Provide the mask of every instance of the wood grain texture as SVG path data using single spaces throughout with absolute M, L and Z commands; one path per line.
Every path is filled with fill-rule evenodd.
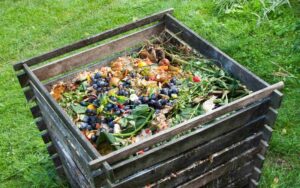
M 207 188 L 223 188 L 232 184 L 235 182 L 239 182 L 238 181 L 243 179 L 243 178 L 251 175 L 252 163 L 253 162 L 249 162 L 247 163 L 241 167 L 228 172 L 229 173 L 227 173 L 219 178 L 218 178 L 214 180 L 208 184 L 203 187 Z
M 149 16 L 135 21 L 116 28 L 109 30 L 103 32 L 85 39 L 79 41 L 74 43 L 54 50 L 49 52 L 21 62 L 14 64 L 14 70 L 17 71 L 22 69 L 24 64 L 28 65 L 29 66 L 34 65 L 39 63 L 56 57 L 64 54 L 81 48 L 95 43 L 100 41 L 117 35 L 131 30 L 163 19 L 166 14 L 174 12 L 173 11 L 173 9 L 169 9 L 153 14 Z
M 279 89 L 283 87 L 283 83 L 279 81 L 279 83 L 272 85 L 258 91 L 252 93 L 242 98 L 225 105 L 203 115 L 198 116 L 178 125 L 160 132 L 138 143 L 132 144 L 128 146 L 101 157 L 90 162 L 90 166 L 93 170 L 99 168 L 104 161 L 111 163 L 118 161 L 125 158 L 134 153 L 140 150 L 151 146 L 162 141 L 169 139 L 174 136 L 178 134 L 191 129 L 200 125 L 208 122 L 229 112 L 235 111 L 246 106 L 255 102 L 263 99 L 269 96 L 274 90 Z
M 82 69 L 78 70 L 68 73 L 65 74 L 46 81 L 44 85 L 48 91 L 51 91 L 52 87 L 58 82 L 60 81 L 69 82 L 83 71 L 93 71 L 93 70 L 101 68 L 102 66 L 106 66 L 111 62 L 119 57 L 127 55 L 131 55 L 132 53 L 137 52 L 142 48 L 139 47 L 128 50 L 125 50 L 119 53 L 115 54 L 96 63 L 85 67 Z
M 225 174 L 229 171 L 233 170 L 243 165 L 248 162 L 252 162 L 251 161 L 253 157 L 257 152 L 257 148 L 253 148 L 245 152 L 240 155 L 233 158 L 228 162 L 219 166 L 208 172 L 182 185 L 178 186 L 178 188 L 188 188 L 201 187 L 218 178 Z
M 175 177 L 167 178 L 161 180 L 154 185 L 157 187 L 166 187 L 170 188 L 172 187 L 176 187 L 186 182 L 191 181 L 213 169 L 221 166 L 229 161 L 234 158 L 251 149 L 257 148 L 258 142 L 260 135 L 256 135 L 258 136 L 251 136 L 246 139 L 246 140 L 231 146 L 228 148 L 224 148 L 220 151 L 210 156 L 206 159 L 197 162 L 187 168 L 181 170 L 176 172 L 173 172 L 177 175 Z M 257 151 L 258 153 L 258 149 L 254 149 Z M 252 169 L 251 167 L 250 170 Z
M 64 146 L 59 141 L 54 135 L 53 137 L 53 143 L 57 149 L 59 155 L 63 165 L 64 171 L 72 188 L 78 188 L 76 187 L 85 188 L 93 188 L 93 185 L 89 183 L 82 173 L 78 168 L 74 162 L 72 158 L 68 152 L 66 151 Z
M 233 157 L 252 147 L 258 146 L 259 141 L 262 137 L 262 134 L 258 132 L 263 122 L 263 119 L 259 119 L 240 128 L 221 136 L 215 138 L 208 142 L 182 154 L 166 161 L 156 164 L 148 169 L 141 171 L 137 171 L 138 173 L 122 181 L 115 186 L 118 187 L 136 187 L 141 186 L 154 182 L 180 170 L 185 168 L 190 165 L 191 165 L 196 161 L 203 160 L 203 166 L 196 171 L 193 175 L 197 177 L 197 173 L 202 173 L 206 170 L 229 160 Z M 186 178 L 190 178 L 191 175 L 185 174 L 187 177 L 184 177 L 167 180 L 157 185 L 167 187 L 173 187 L 177 186 L 179 181 L 186 181 Z M 208 158 L 213 154 L 223 150 L 224 148 L 228 148 L 228 151 L 225 152 L 218 156 L 214 157 L 213 163 Z M 255 133 L 259 133 L 253 136 L 249 136 Z M 231 147 L 234 143 L 237 146 Z
M 69 131 L 63 123 L 47 103 L 38 92 L 36 92 L 34 87 L 33 85 L 34 91 L 37 99 L 37 103 L 42 107 L 40 107 L 44 118 L 46 122 L 48 130 L 48 132 L 51 132 L 53 136 L 56 136 L 59 141 L 63 144 L 64 144 L 66 152 L 67 152 L 72 156 L 73 160 L 77 166 L 81 171 L 88 181 L 92 182 L 91 172 L 89 170 L 88 166 L 88 162 L 92 159 L 88 154 L 83 148 L 79 142 L 75 139 L 73 135 L 71 135 Z
M 57 103 L 46 89 L 33 73 L 25 63 L 24 66 L 24 70 L 30 79 L 31 86 L 35 88 L 35 95 L 40 92 L 41 98 L 45 99 L 45 100 L 54 111 L 54 114 L 58 115 L 59 119 L 63 121 L 63 122 L 67 127 L 71 133 L 80 143 L 83 147 L 89 154 L 92 158 L 96 158 L 100 156 L 100 155 L 96 149 L 92 146 L 90 142 L 86 141 L 85 137 L 81 134 L 78 128 L 74 125 L 72 121 L 66 113 Z
M 74 69 L 79 66 L 86 65 L 90 63 L 100 59 L 121 51 L 126 49 L 131 48 L 151 38 L 155 35 L 157 35 L 163 31 L 164 27 L 164 23 L 158 23 L 158 24 L 146 28 L 140 31 L 124 36 L 120 39 L 116 39 L 107 43 L 99 45 L 95 47 L 91 48 L 79 53 L 56 61 L 35 69 L 33 69 L 33 73 L 37 76 L 38 79 L 42 81 Z
M 208 142 L 214 138 L 224 134 L 240 127 L 242 127 L 246 124 L 251 123 L 258 121 L 263 124 L 265 119 L 259 115 L 266 113 L 266 106 L 268 105 L 268 101 L 266 101 L 261 104 L 254 105 L 235 114 L 233 114 L 223 119 L 209 124 L 204 127 L 197 130 L 189 134 L 183 136 L 175 140 L 169 142 L 160 146 L 154 148 L 147 152 L 142 155 L 137 156 L 120 162 L 113 166 L 114 172 L 116 179 L 121 179 L 134 173 L 163 161 L 169 158 L 177 155 L 202 144 Z M 232 141 L 233 141 L 239 138 L 233 138 Z
M 33 118 L 37 118 L 41 116 L 41 114 L 39 106 L 35 105 L 36 106 L 31 107 L 30 110 L 32 114 Z
M 43 131 L 47 129 L 47 127 L 43 119 L 42 118 L 41 116 L 39 119 L 38 117 L 35 121 L 36 125 L 39 130 L 39 131 Z

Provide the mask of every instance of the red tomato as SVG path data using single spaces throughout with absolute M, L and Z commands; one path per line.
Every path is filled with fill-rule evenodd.
M 202 79 L 198 76 L 194 76 L 193 78 L 193 82 L 200 82 L 201 80 Z

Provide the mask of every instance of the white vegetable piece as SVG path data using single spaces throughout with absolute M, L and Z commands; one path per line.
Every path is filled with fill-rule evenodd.
M 202 106 L 203 109 L 206 113 L 212 111 L 215 106 L 214 101 L 217 97 L 216 96 L 212 96 L 212 97 L 204 102 Z
M 121 128 L 119 124 L 114 124 L 114 133 L 116 134 L 121 133 Z
M 137 95 L 135 94 L 131 94 L 130 96 L 130 100 L 133 101 L 135 101 L 139 99 Z

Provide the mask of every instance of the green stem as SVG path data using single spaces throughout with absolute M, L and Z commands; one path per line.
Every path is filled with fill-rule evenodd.
M 119 133 L 117 134 L 113 134 L 113 136 L 125 138 L 123 137 L 130 137 L 137 133 L 138 132 L 149 122 L 151 117 L 153 116 L 154 112 L 155 111 L 151 108 L 150 107 L 151 111 L 148 116 L 145 120 L 145 121 L 141 126 L 140 125 L 138 129 L 136 129 L 133 131 L 129 133 L 123 133 L 125 134 Z

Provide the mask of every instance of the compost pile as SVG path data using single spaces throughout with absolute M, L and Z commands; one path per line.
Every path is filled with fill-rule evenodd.
M 96 70 L 82 72 L 71 81 L 58 83 L 52 87 L 51 94 L 71 117 L 76 125 L 86 137 L 98 150 L 103 155 L 125 146 L 142 140 L 161 131 L 197 116 L 203 114 L 248 94 L 250 91 L 243 85 L 214 64 L 211 60 L 207 59 L 193 51 L 187 46 L 180 44 L 174 44 L 160 37 L 152 42 L 147 42 L 140 51 L 129 56 L 120 57 L 110 63 L 110 66 L 104 66 Z M 137 153 L 143 153 L 143 150 Z

